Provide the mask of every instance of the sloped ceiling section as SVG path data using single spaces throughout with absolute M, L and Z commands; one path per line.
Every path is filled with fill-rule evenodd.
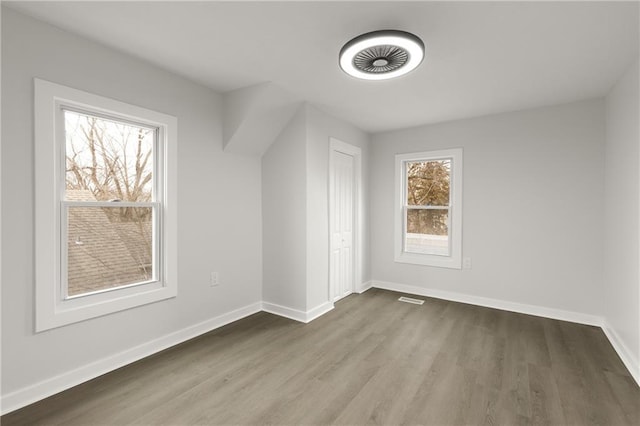
M 229 92 L 223 96 L 223 147 L 226 152 L 247 155 L 262 156 L 273 142 L 303 103 L 300 99 L 272 83 L 262 83 Z

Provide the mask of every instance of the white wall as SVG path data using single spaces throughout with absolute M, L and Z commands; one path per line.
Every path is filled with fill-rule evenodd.
M 307 106 L 307 243 L 307 308 L 311 309 L 329 301 L 329 207 L 328 203 L 329 173 L 329 138 L 333 137 L 347 143 L 361 148 L 363 168 L 363 203 L 365 210 L 363 228 L 362 264 L 360 274 L 364 283 L 370 280 L 369 252 L 369 227 L 367 210 L 369 191 L 368 166 L 370 155 L 370 136 L 355 126 L 330 116 L 312 106 Z M 355 283 L 358 287 L 362 283 Z
M 362 279 L 404 284 L 422 288 L 605 317 L 609 328 L 636 366 L 640 358 L 639 231 L 638 62 L 618 82 L 604 102 L 595 100 L 370 135 L 309 105 L 303 106 L 262 158 L 229 155 L 222 152 L 221 98 L 214 92 L 151 65 L 2 8 L 2 213 L 2 390 L 3 396 L 261 300 L 306 312 L 328 301 L 328 166 L 330 136 L 362 148 L 366 216 Z M 177 116 L 179 133 L 179 297 L 41 333 L 34 334 L 33 77 L 45 79 Z M 464 147 L 463 257 L 473 257 L 473 269 L 462 271 L 393 263 L 394 154 L 452 147 Z M 210 289 L 208 281 L 210 271 L 220 271 L 221 286 Z
M 596 100 L 445 123 L 379 134 L 373 136 L 371 175 L 371 260 L 373 280 L 409 285 L 422 289 L 441 291 L 591 315 L 601 315 L 603 187 L 604 104 Z M 442 149 L 462 146 L 464 150 L 463 231 L 463 257 L 472 257 L 472 270 L 455 270 L 397 263 L 393 262 L 394 210 L 394 154 Z
M 639 229 L 640 165 L 640 128 L 639 85 L 638 80 L 640 72 L 637 60 L 619 80 L 606 98 L 605 194 L 604 239 L 605 244 L 603 302 L 608 331 L 621 356 L 640 383 L 640 278 L 639 274 L 640 256 L 639 246 L 640 238 Z
M 2 245 L 0 239 L 0 322 L 2 318 L 2 284 Z M 2 11 L 3 9 L 0 5 L 0 81 L 2 81 L 2 61 L 1 48 L 2 26 Z M 0 325 L 0 393 L 1 395 L 2 383 L 2 352 L 1 323 Z M 2 190 L 1 179 L 0 182 L 0 237 L 2 234 Z M 2 108 L 0 103 L 0 143 L 2 139 L 2 121 L 1 116 Z M 0 145 L 0 178 L 2 175 L 2 155 L 1 142 Z M 2 98 L 2 89 L 0 84 L 0 101 Z M 2 408 L 0 407 L 0 413 Z
M 300 313 L 308 313 L 330 302 L 329 297 L 328 169 L 329 163 L 329 138 L 334 137 L 361 148 L 363 153 L 363 163 L 369 162 L 369 135 L 354 126 L 332 117 L 312 106 L 304 104 L 262 158 L 263 236 L 263 298 L 265 302 L 296 310 L 296 319 Z M 369 280 L 368 247 L 368 224 L 365 216 L 364 247 L 362 273 L 363 279 Z M 363 192 L 367 203 L 368 186 L 364 186 Z M 364 169 L 365 181 L 367 170 L 366 165 Z
M 263 301 L 299 311 L 306 311 L 306 182 L 306 111 L 302 107 L 262 157 L 262 177 L 263 281 Z
M 261 227 L 260 160 L 229 155 L 222 152 L 221 97 L 210 90 L 148 64 L 3 8 L 2 13 L 2 309 L 2 396 L 48 379 L 247 305 L 261 300 Z M 40 333 L 34 335 L 34 256 L 33 77 L 41 78 L 172 115 L 178 117 L 178 251 L 179 285 L 176 298 Z M 221 286 L 211 289 L 208 280 L 210 271 L 220 271 Z

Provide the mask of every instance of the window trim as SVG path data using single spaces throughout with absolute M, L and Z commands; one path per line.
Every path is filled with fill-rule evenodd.
M 394 232 L 395 236 L 394 257 L 394 262 L 457 269 L 462 269 L 462 202 L 463 152 L 462 148 L 399 154 L 395 155 L 395 183 Z M 451 159 L 450 193 L 449 218 L 449 231 L 450 239 L 449 256 L 405 252 L 404 247 L 406 232 L 406 166 L 408 162 L 441 160 L 444 159 Z
M 35 189 L 35 331 L 38 332 L 171 298 L 177 296 L 177 208 L 176 203 L 177 173 L 177 118 L 165 114 L 36 78 L 34 82 Z M 160 265 L 159 280 L 145 284 L 118 288 L 66 299 L 61 298 L 61 262 L 63 238 L 61 234 L 62 202 L 64 191 L 64 150 L 61 146 L 64 140 L 64 128 L 59 120 L 62 105 L 89 113 L 102 114 L 112 118 L 146 125 L 157 128 L 158 165 L 161 193 L 156 195 L 161 203 L 159 222 Z

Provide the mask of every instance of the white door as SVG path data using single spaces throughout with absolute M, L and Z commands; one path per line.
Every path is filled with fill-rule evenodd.
M 352 293 L 354 286 L 354 201 L 354 157 L 338 151 L 331 151 L 331 159 L 332 169 L 330 173 L 330 210 L 331 218 L 330 222 L 331 246 L 330 269 L 330 285 L 332 297 L 334 301 L 338 300 Z

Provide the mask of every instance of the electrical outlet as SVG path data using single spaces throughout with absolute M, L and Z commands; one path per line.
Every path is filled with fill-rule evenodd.
M 471 269 L 472 267 L 472 261 L 470 257 L 465 257 L 467 258 L 463 258 L 463 269 Z
M 210 277 L 210 286 L 214 287 L 219 285 L 219 276 L 218 272 L 211 272 Z

